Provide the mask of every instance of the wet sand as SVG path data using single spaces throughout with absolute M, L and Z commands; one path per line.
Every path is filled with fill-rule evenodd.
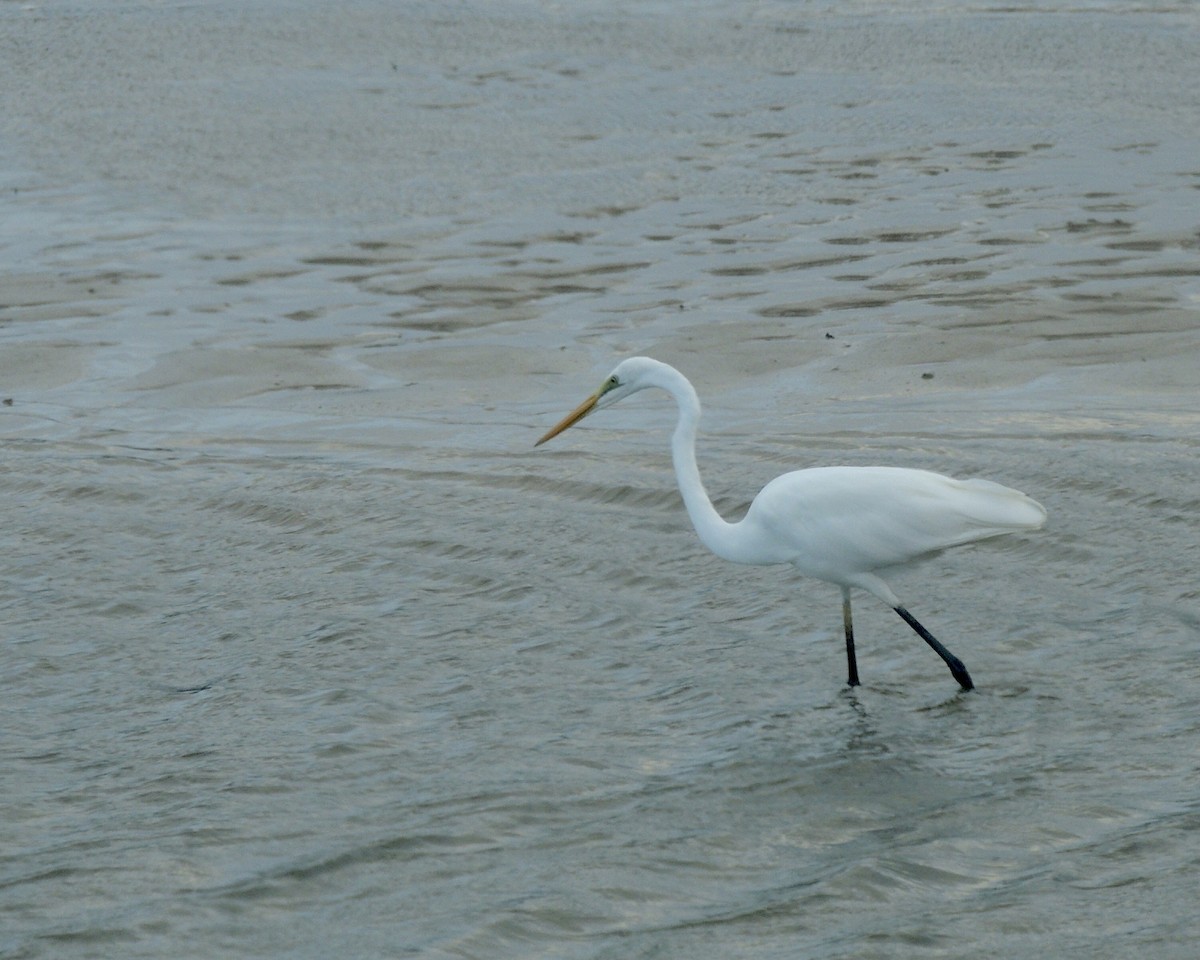
M 272 378 L 233 389 L 233 395 L 300 386 L 362 385 L 338 359 L 325 375 L 314 370 L 352 325 L 373 351 L 403 342 L 416 376 L 452 334 L 464 380 L 479 382 L 463 343 L 482 336 L 481 358 L 505 338 L 515 353 L 566 346 L 558 372 L 598 369 L 627 351 L 655 351 L 717 381 L 786 368 L 787 388 L 859 396 L 919 387 L 982 389 L 1067 377 L 1073 390 L 1188 391 L 1195 300 L 1194 103 L 1182 80 L 1194 49 L 1178 15 L 1069 14 L 929 17 L 899 6 L 888 17 L 762 8 L 746 19 L 707 5 L 677 39 L 677 20 L 513 6 L 457 18 L 419 10 L 399 18 L 369 4 L 279 17 L 271 4 L 182 8 L 146 17 L 134 10 L 8 11 L 4 110 L 9 147 L 7 320 L 59 320 L 68 332 L 44 349 L 93 350 L 89 339 L 141 340 L 149 362 L 167 345 L 161 327 L 208 326 L 234 311 L 256 328 L 239 347 L 283 344 L 269 364 L 247 363 Z M 171 356 L 180 383 L 207 382 L 214 366 L 201 351 L 190 374 Z M 139 299 L 138 330 L 88 335 L 129 321 L 112 313 Z M 914 384 L 910 366 L 936 364 L 937 384 Z M 145 371 L 131 369 L 105 387 L 136 387 Z M 507 391 L 521 377 L 488 377 L 491 388 Z M 1112 57 L 1138 69 L 1108 70 Z

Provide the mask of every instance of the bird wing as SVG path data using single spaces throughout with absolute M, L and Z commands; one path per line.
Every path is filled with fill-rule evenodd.
M 848 572 L 866 572 L 904 564 L 944 548 L 1023 529 L 1034 529 L 1044 522 L 1045 512 L 1039 504 L 1015 490 L 984 480 L 958 480 L 927 471 L 888 467 L 833 467 L 802 470 L 780 476 L 762 489 L 746 517 L 773 544 L 780 560 L 789 560 L 811 575 L 837 580 Z

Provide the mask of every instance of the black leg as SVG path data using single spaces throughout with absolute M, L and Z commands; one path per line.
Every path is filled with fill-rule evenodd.
M 853 687 L 860 684 L 857 668 L 849 591 L 843 590 L 843 615 L 846 649 L 848 664 L 848 684 Z
M 944 661 L 957 681 L 964 690 L 972 690 L 974 685 L 963 663 L 958 658 L 954 656 L 931 634 L 902 606 L 895 606 L 895 610 L 909 625 Z

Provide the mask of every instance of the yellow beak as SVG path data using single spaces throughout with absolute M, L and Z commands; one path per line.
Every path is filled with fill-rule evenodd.
M 594 408 L 604 391 L 602 390 L 596 392 L 545 434 L 536 442 L 535 446 L 541 445 L 567 429 L 588 415 Z

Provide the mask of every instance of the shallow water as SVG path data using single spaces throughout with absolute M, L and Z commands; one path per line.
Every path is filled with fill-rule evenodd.
M 1200 337 L 1193 13 L 1173 5 L 732 4 L 562 7 L 510 3 L 440 7 L 250 5 L 16 7 L 0 11 L 3 215 L 0 219 L 0 608 L 5 696 L 0 703 L 0 956 L 895 957 L 1195 956 L 1200 731 L 1196 351 Z M 631 352 L 658 355 L 692 376 L 706 405 L 700 466 L 719 509 L 734 517 L 774 475 L 800 465 L 888 463 L 997 479 L 1046 504 L 1047 529 L 947 553 L 893 580 L 907 605 L 970 666 L 979 689 L 962 695 L 940 662 L 888 609 L 857 598 L 861 689 L 846 690 L 837 589 L 775 568 L 734 567 L 707 554 L 687 524 L 666 453 L 670 402 L 644 394 L 533 451 L 532 442 Z

